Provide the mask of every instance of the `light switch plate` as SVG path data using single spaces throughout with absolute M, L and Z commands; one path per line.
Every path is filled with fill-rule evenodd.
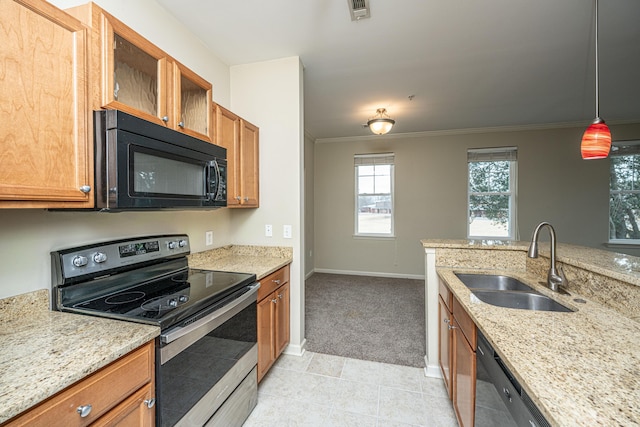
M 205 242 L 206 246 L 214 245 L 213 244 L 213 231 L 207 231 L 205 234 Z
M 286 238 L 292 238 L 292 226 L 290 225 L 284 225 L 283 230 L 283 237 Z
M 273 232 L 272 225 L 270 224 L 266 224 L 265 227 L 265 236 L 267 237 L 271 237 L 273 236 Z

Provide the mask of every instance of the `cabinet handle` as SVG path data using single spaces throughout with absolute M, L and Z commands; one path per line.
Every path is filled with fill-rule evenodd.
M 84 193 L 89 193 L 91 190 L 91 186 L 87 185 L 84 185 L 80 187 L 79 190 Z
M 247 202 L 248 202 L 249 198 L 248 197 L 244 197 L 244 201 Z
M 184 128 L 185 127 L 184 125 L 184 121 L 183 123 L 182 121 L 178 123 L 178 125 L 180 128 Z
M 235 199 L 239 201 L 241 200 L 241 197 L 240 196 L 236 196 Z
M 448 325 L 448 329 L 450 330 L 457 329 L 457 327 L 452 325 Z
M 151 398 L 143 401 L 143 402 L 147 407 L 148 408 L 153 408 L 156 402 L 156 400 L 155 398 Z
M 446 324 L 449 324 L 450 322 L 450 320 L 449 319 L 445 319 L 442 321 Z
M 166 115 L 162 117 L 161 120 L 166 123 L 167 122 L 169 121 L 168 115 L 167 117 Z
M 278 298 L 281 299 L 283 298 L 283 294 L 278 294 Z
M 270 301 L 273 303 L 277 303 L 277 299 L 275 298 Z
M 278 285 L 281 283 L 281 280 L 277 279 L 274 279 L 273 282 Z
M 86 417 L 90 414 L 92 410 L 92 406 L 90 405 L 82 405 L 84 406 L 80 406 L 76 409 L 77 413 L 79 413 L 82 418 Z

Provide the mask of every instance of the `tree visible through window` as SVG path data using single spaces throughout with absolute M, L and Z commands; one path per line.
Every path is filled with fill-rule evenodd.
M 515 222 L 515 199 L 516 163 L 517 153 L 516 148 L 508 147 L 507 148 L 473 149 L 468 151 L 468 238 L 514 238 Z
M 394 231 L 393 208 L 394 153 L 388 153 L 380 154 L 354 155 L 356 190 L 355 235 L 380 236 L 393 236 Z
M 609 241 L 618 241 L 630 243 L 640 243 L 640 141 L 625 141 L 625 145 L 619 144 L 614 145 L 611 156 L 610 171 L 609 231 Z

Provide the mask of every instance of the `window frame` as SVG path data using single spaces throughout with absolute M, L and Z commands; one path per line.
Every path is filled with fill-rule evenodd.
M 608 217 L 609 224 L 607 230 L 608 239 L 607 241 L 607 245 L 616 246 L 631 246 L 640 247 L 640 239 L 621 239 L 611 238 L 611 197 L 613 193 L 611 187 L 611 171 L 613 167 L 613 157 L 636 156 L 640 157 L 640 140 L 627 140 L 625 141 L 616 141 L 612 143 L 612 147 L 610 155 L 611 161 L 609 172 L 609 188 Z M 639 189 L 629 190 L 616 190 L 614 194 L 640 194 L 640 187 Z
M 468 240 L 517 240 L 517 178 L 517 147 L 496 147 L 492 148 L 469 148 L 467 151 L 467 188 L 466 211 L 466 235 Z M 507 230 L 507 236 L 471 235 L 470 208 L 470 200 L 472 195 L 505 195 L 509 196 L 509 218 Z M 471 188 L 469 164 L 477 162 L 490 162 L 505 161 L 509 162 L 509 191 L 505 192 L 471 192 Z
M 388 153 L 362 154 L 354 154 L 354 232 L 353 236 L 356 238 L 371 238 L 386 239 L 395 238 L 395 153 L 386 152 Z M 359 196 L 367 194 L 359 192 L 359 166 L 373 166 L 377 165 L 389 165 L 390 169 L 389 173 L 390 179 L 390 193 L 371 193 L 371 195 L 384 195 L 389 194 L 391 201 L 390 233 L 363 233 L 359 232 Z M 380 161 L 377 164 L 376 160 Z

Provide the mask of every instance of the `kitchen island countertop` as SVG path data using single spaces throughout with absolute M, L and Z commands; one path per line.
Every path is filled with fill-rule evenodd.
M 161 328 L 153 326 L 83 315 L 59 312 L 49 310 L 49 291 L 45 289 L 0 300 L 0 423 L 8 420 L 82 379 L 158 336 Z
M 640 425 L 640 351 L 636 344 L 640 338 L 640 324 L 637 320 L 637 308 L 635 304 L 627 310 L 614 310 L 591 298 L 569 289 L 572 295 L 559 295 L 540 285 L 540 268 L 534 268 L 534 262 L 542 262 L 547 269 L 549 260 L 526 260 L 527 242 L 492 243 L 484 241 L 429 240 L 422 240 L 423 248 L 445 249 L 445 254 L 436 267 L 438 276 L 445 282 L 481 331 L 487 337 L 508 367 L 553 426 L 585 426 Z M 570 313 L 522 310 L 498 307 L 479 301 L 454 273 L 483 273 L 479 268 L 456 267 L 456 254 L 450 251 L 465 251 L 469 249 L 487 249 L 486 258 L 488 264 L 502 257 L 512 259 L 514 251 L 521 251 L 522 262 L 513 263 L 526 268 L 488 268 L 484 273 L 509 275 L 516 278 L 574 310 Z M 586 267 L 613 280 L 623 278 L 628 284 L 626 298 L 631 302 L 636 301 L 638 273 L 629 267 L 640 263 L 640 258 L 570 245 L 558 245 L 558 260 L 566 266 Z M 614 289 L 603 286 L 596 290 L 602 298 L 615 297 Z M 468 256 L 462 254 L 457 260 L 468 260 Z M 570 281 L 578 270 L 572 269 L 573 276 L 567 275 Z M 510 251 L 499 255 L 496 250 Z

